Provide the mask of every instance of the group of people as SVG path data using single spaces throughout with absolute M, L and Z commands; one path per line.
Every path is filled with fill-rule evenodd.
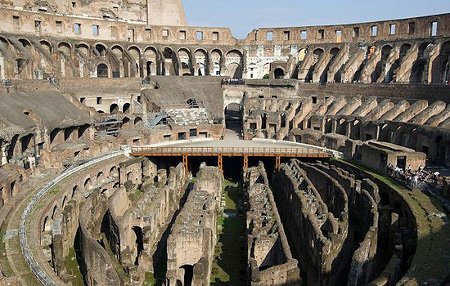
M 425 189 L 429 186 L 432 187 L 436 187 L 439 181 L 440 177 L 440 172 L 434 172 L 426 171 L 422 165 L 417 171 L 412 171 L 410 166 L 408 166 L 404 169 L 398 167 L 388 163 L 387 170 L 388 175 L 404 183 L 412 188 L 418 188 Z
M 245 84 L 245 81 L 242 79 L 237 79 L 232 78 L 228 79 L 222 79 L 222 85 L 226 84 L 229 85 L 240 85 Z

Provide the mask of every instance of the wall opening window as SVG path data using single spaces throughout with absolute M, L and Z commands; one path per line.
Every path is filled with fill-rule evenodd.
M 81 24 L 79 23 L 75 23 L 74 26 L 74 33 L 79 35 L 80 33 L 81 35 Z
M 98 36 L 99 34 L 99 25 L 94 25 L 93 24 L 92 29 L 93 36 Z
M 199 40 L 203 40 L 204 38 L 203 32 L 201 31 L 197 31 L 196 34 L 196 39 Z
M 147 28 L 146 30 L 145 28 L 145 38 L 146 40 L 150 40 L 151 38 L 151 29 Z
M 360 28 L 358 27 L 354 27 L 353 30 L 353 37 L 356 38 L 360 37 Z
M 128 29 L 127 36 L 128 41 L 130 42 L 134 42 L 135 40 L 135 38 L 134 29 Z
M 290 31 L 284 31 L 284 41 L 289 41 L 290 39 Z
M 39 20 L 35 20 L 35 31 L 38 35 L 39 34 L 41 33 L 41 29 L 42 25 L 41 26 L 42 22 Z
M 321 29 L 319 30 L 318 31 L 318 39 L 320 40 L 324 39 L 324 31 L 325 30 Z
M 20 17 L 18 16 L 13 16 L 13 28 L 16 30 L 20 29 Z
M 300 36 L 301 40 L 306 40 L 307 38 L 307 31 L 306 30 L 302 30 L 300 33 Z
M 212 35 L 212 40 L 214 41 L 218 41 L 219 39 L 219 32 L 213 32 Z
M 98 97 L 97 96 L 96 101 L 98 105 L 101 104 L 102 104 L 102 97 Z
M 336 41 L 337 43 L 341 43 L 342 41 L 342 30 L 336 30 Z
M 408 27 L 408 34 L 415 34 L 416 27 L 416 23 L 414 22 L 409 22 Z
M 389 34 L 391 35 L 395 35 L 396 33 L 396 24 L 390 24 L 389 29 Z
M 111 37 L 112 37 L 116 38 L 117 36 L 117 27 L 115 26 L 111 26 Z
M 272 41 L 274 36 L 273 32 L 271 31 L 269 32 L 267 32 L 266 37 L 266 38 L 268 41 Z
M 62 21 L 55 21 L 56 30 L 58 33 L 62 33 Z
M 375 24 L 374 26 L 371 26 L 371 37 L 376 37 L 378 34 L 378 28 Z
M 186 40 L 187 37 L 186 32 L 185 30 L 181 30 L 179 34 L 179 39 L 184 40 Z
M 165 29 L 164 29 L 162 31 L 162 37 L 165 39 L 167 39 L 169 35 L 169 30 Z
M 431 25 L 430 29 L 431 29 L 430 35 L 433 37 L 437 36 L 438 24 L 438 22 L 436 21 L 432 22 Z

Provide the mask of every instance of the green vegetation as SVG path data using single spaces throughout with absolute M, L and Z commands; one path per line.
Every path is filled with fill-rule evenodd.
M 246 267 L 246 253 L 244 243 L 245 225 L 245 221 L 243 217 L 238 214 L 238 206 L 242 203 L 243 197 L 242 185 L 226 180 L 225 179 L 223 193 L 225 201 L 225 215 L 218 218 L 218 234 L 220 238 L 215 250 L 215 260 L 213 264 L 211 279 L 211 285 L 244 285 L 243 280 Z
M 66 258 L 65 263 L 68 275 L 71 275 L 71 280 L 72 286 L 83 286 L 84 284 L 81 272 L 80 272 L 78 263 L 76 257 L 75 253 L 75 249 L 73 247 L 69 249 L 69 253 L 67 257 Z
M 0 230 L 0 267 L 3 273 L 6 277 L 10 277 L 13 273 L 13 272 L 10 265 L 6 255 L 6 250 L 5 246 L 4 237 L 6 234 L 6 225 L 2 223 Z
M 145 275 L 145 279 L 143 285 L 144 286 L 154 286 L 156 282 L 153 273 L 150 272 L 146 272 Z

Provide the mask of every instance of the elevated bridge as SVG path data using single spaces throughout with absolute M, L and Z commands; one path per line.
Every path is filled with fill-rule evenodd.
M 248 141 L 240 140 L 225 140 L 210 141 L 212 140 L 202 140 L 155 146 L 146 146 L 132 147 L 131 152 L 131 156 L 160 157 L 182 157 L 183 163 L 187 169 L 189 157 L 217 157 L 218 167 L 223 171 L 223 157 L 243 157 L 243 166 L 246 171 L 248 164 L 249 157 L 271 157 L 275 158 L 275 167 L 279 168 L 281 164 L 281 158 L 285 157 L 290 158 L 298 158 L 323 159 L 335 157 L 333 152 L 316 146 L 283 141 L 267 140 L 252 140 Z

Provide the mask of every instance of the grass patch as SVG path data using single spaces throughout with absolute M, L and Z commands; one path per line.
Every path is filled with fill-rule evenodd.
M 68 276 L 69 275 L 71 275 L 71 280 L 72 286 L 82 286 L 85 284 L 84 283 L 81 272 L 80 272 L 78 263 L 76 257 L 75 251 L 73 247 L 69 249 L 69 253 L 67 257 L 66 258 L 65 263 Z
M 146 272 L 145 275 L 143 286 L 152 286 L 156 285 L 156 281 L 154 276 L 153 273 L 149 272 Z
M 219 231 L 218 229 L 219 240 L 215 249 L 215 259 L 213 263 L 211 278 L 211 285 L 231 285 L 235 286 L 242 285 L 246 267 L 246 251 L 244 246 L 245 222 L 244 218 L 238 215 L 238 207 L 242 201 L 243 197 L 242 185 L 231 181 L 225 180 L 223 193 L 225 202 L 225 211 L 228 217 L 223 216 L 219 217 L 218 221 Z
M 13 271 L 10 265 L 6 255 L 6 249 L 4 239 L 5 233 L 6 235 L 6 230 L 7 226 L 4 224 L 2 224 L 0 230 L 0 263 L 1 269 L 3 273 L 6 277 L 9 277 L 13 275 Z

